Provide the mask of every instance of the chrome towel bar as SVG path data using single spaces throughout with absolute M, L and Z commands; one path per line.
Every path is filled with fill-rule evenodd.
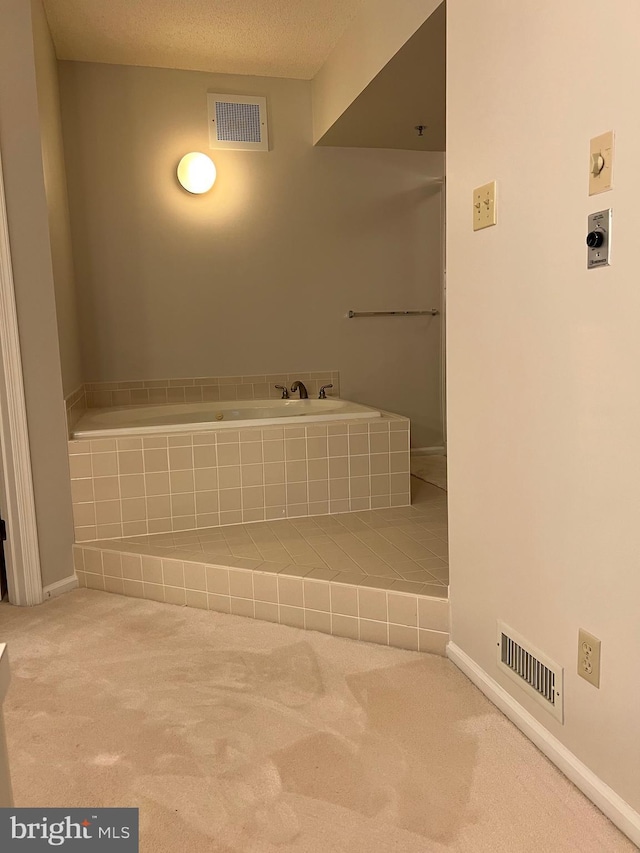
M 391 311 L 357 312 L 349 311 L 347 315 L 349 319 L 360 317 L 396 316 L 435 316 L 440 314 L 439 310 L 435 308 L 425 310 Z

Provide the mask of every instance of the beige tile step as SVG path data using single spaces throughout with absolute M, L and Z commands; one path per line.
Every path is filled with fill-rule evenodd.
M 113 593 L 254 618 L 380 644 L 444 655 L 449 636 L 449 612 L 448 587 L 443 584 L 405 581 L 387 577 L 238 557 L 224 553 L 201 552 L 177 557 L 182 552 L 163 550 L 125 539 L 74 545 L 74 562 L 80 585 Z

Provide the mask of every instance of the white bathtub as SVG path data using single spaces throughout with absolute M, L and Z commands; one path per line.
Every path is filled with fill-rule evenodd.
M 324 400 L 263 400 L 166 404 L 149 405 L 138 407 L 116 407 L 87 410 L 72 429 L 72 439 L 103 438 L 141 434 L 190 432 L 217 429 L 290 424 L 322 422 L 348 419 L 377 418 L 382 415 L 379 411 L 363 405 L 340 399 L 328 398 Z

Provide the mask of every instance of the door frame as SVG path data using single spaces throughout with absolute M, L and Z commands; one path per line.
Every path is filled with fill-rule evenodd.
M 445 174 L 442 180 L 441 203 L 441 285 L 441 393 L 443 441 L 445 456 L 447 452 L 447 431 L 448 427 L 447 416 L 447 273 L 446 232 L 447 227 L 446 204 L 447 179 L 446 174 L 446 155 L 445 158 Z
M 33 482 L 15 293 L 1 155 L 0 151 L 0 498 L 6 525 L 5 559 L 9 600 L 13 605 L 28 606 L 42 603 L 43 595 Z

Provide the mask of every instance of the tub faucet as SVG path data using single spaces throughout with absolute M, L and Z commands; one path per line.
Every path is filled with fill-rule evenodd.
M 306 388 L 304 384 L 300 381 L 296 380 L 291 387 L 291 392 L 295 393 L 298 389 L 300 394 L 300 399 L 308 399 L 308 393 Z

